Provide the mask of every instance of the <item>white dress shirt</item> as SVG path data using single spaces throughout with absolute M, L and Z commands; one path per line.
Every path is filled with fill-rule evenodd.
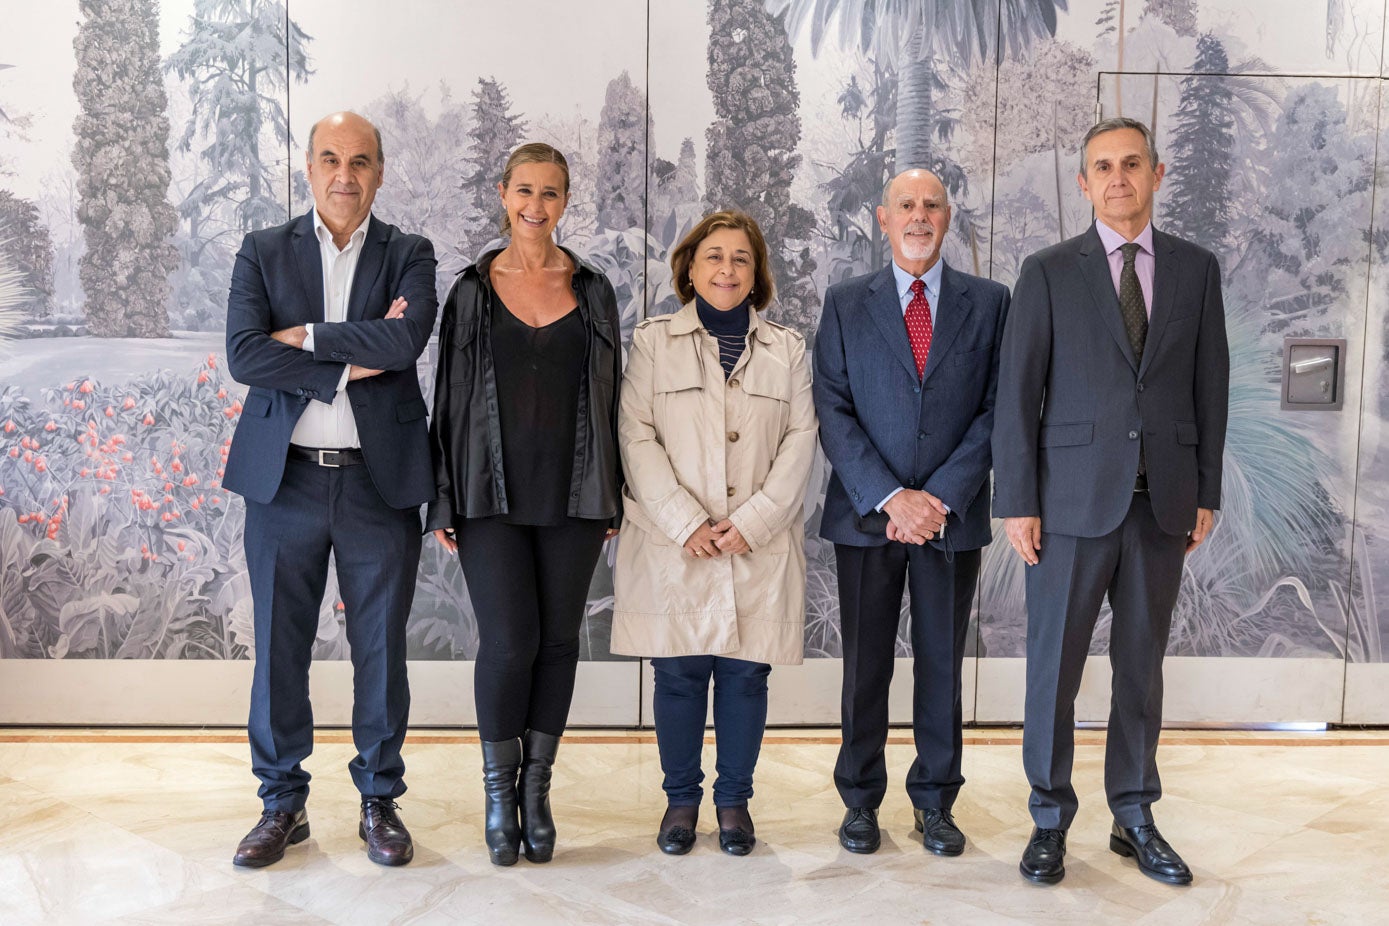
M 319 242 L 322 268 L 325 323 L 346 321 L 352 284 L 370 219 L 370 214 L 351 235 L 346 246 L 340 250 L 334 243 L 332 234 L 323 222 L 315 207 L 313 212 L 314 230 Z M 332 404 L 314 400 L 309 402 L 291 435 L 291 443 L 312 448 L 340 449 L 360 447 L 360 439 L 346 391 L 350 368 L 344 368 Z M 314 348 L 313 325 L 308 323 L 302 349 L 312 352 Z

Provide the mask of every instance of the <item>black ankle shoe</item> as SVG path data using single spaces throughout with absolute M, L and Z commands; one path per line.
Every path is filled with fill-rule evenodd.
M 523 757 L 518 784 L 522 845 L 527 860 L 536 863 L 548 862 L 552 859 L 556 840 L 556 831 L 549 800 L 552 772 L 560 737 L 528 729 L 523 739 Z
M 687 853 L 693 848 L 696 838 L 695 828 L 698 817 L 698 805 L 690 806 L 669 806 L 661 822 L 657 837 L 657 844 L 664 853 L 672 855 L 682 855 Z
M 1153 824 L 1147 824 L 1136 827 L 1122 827 L 1116 822 L 1113 827 L 1110 839 L 1110 850 L 1122 856 L 1135 858 L 1141 871 L 1150 878 L 1169 884 L 1186 885 L 1192 883 L 1193 877 L 1189 868 L 1180 856 L 1161 835 Z
M 1034 828 L 1030 841 L 1024 852 L 1019 866 L 1020 872 L 1026 879 L 1035 883 L 1054 884 L 1062 880 L 1065 874 L 1064 863 L 1066 831 L 1060 829 Z
M 735 856 L 746 856 L 751 852 L 756 842 L 753 824 L 746 805 L 717 808 L 716 814 L 718 818 L 720 847 L 725 853 Z
M 518 859 L 521 840 L 517 787 L 518 773 L 522 758 L 522 744 L 519 737 L 507 740 L 481 743 L 483 758 L 485 797 L 485 838 L 492 863 L 501 866 L 514 865 Z
M 838 834 L 840 843 L 848 851 L 860 854 L 870 854 L 877 851 L 881 843 L 880 831 L 877 821 L 877 808 L 847 808 Z
M 915 829 L 922 834 L 923 847 L 935 854 L 943 856 L 958 856 L 963 853 L 966 841 L 964 835 L 955 823 L 950 811 L 933 808 L 914 808 Z

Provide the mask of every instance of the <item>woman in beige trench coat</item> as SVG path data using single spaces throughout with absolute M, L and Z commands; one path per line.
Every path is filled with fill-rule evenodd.
M 626 479 L 624 528 L 617 555 L 612 652 L 652 657 L 656 683 L 654 715 L 668 805 L 657 840 L 667 854 L 684 854 L 693 846 L 703 781 L 700 759 L 711 677 L 713 681 L 718 777 L 713 788 L 723 851 L 746 856 L 756 841 L 747 806 L 766 719 L 769 665 L 802 662 L 805 572 L 802 503 L 816 448 L 817 431 L 804 341 L 800 335 L 758 316 L 774 295 L 765 242 L 756 222 L 744 213 L 718 212 L 704 218 L 671 254 L 673 277 L 685 307 L 673 315 L 648 319 L 637 326 L 621 393 L 619 439 Z

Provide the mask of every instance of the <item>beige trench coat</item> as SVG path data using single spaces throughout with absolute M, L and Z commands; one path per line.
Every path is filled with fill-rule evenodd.
M 611 652 L 645 657 L 713 654 L 772 664 L 799 664 L 803 657 L 805 562 L 803 546 L 803 500 L 816 449 L 817 429 L 804 339 L 796 333 L 751 314 L 747 348 L 726 381 L 715 340 L 702 328 L 693 302 L 674 315 L 644 320 L 636 329 L 621 392 L 618 434 L 626 481 L 624 519 L 614 570 L 615 600 Z M 703 522 L 730 519 L 751 547 L 750 553 L 698 560 L 685 553 L 683 543 Z

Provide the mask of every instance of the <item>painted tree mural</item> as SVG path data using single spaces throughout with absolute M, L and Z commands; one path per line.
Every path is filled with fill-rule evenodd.
M 480 78 L 473 93 L 472 125 L 468 132 L 469 146 L 469 167 L 461 186 L 471 210 L 459 249 L 469 264 L 480 255 L 480 250 L 499 235 L 498 219 L 501 211 L 498 199 L 497 186 L 509 154 L 521 141 L 524 124 L 520 115 L 513 113 L 505 87 L 494 78 Z
M 1193 73 L 1181 79 L 1181 100 L 1170 137 L 1168 158 L 1172 176 L 1163 197 L 1162 224 L 1172 234 L 1197 241 L 1214 250 L 1221 250 L 1229 236 L 1235 119 L 1233 113 L 1235 99 L 1226 79 L 1200 75 L 1225 74 L 1230 66 L 1223 45 L 1214 35 L 1204 34 L 1198 40 L 1196 58 L 1192 66 Z
M 609 82 L 598 125 L 598 167 L 596 175 L 597 223 L 603 229 L 625 229 L 643 226 L 646 195 L 646 151 L 648 138 L 652 136 L 652 123 L 644 95 L 634 86 L 628 73 L 624 72 Z
M 758 5 L 737 0 L 710 0 L 709 13 L 710 28 L 708 86 L 713 96 L 716 119 L 707 131 L 705 202 L 709 209 L 741 208 L 757 220 L 769 244 L 777 293 L 771 317 L 809 335 L 818 321 L 819 300 L 811 278 L 816 265 L 804 243 L 814 235 L 814 215 L 791 200 L 791 187 L 802 158 L 796 151 L 801 135 L 794 61 L 782 17 L 770 15 Z
M 84 227 L 87 247 L 80 269 L 89 328 L 92 334 L 109 337 L 163 337 L 168 335 L 169 274 L 179 266 L 179 255 L 170 240 L 176 228 L 176 213 L 166 198 L 170 183 L 167 99 L 160 71 L 157 10 L 153 0 L 79 0 L 83 19 L 74 43 L 77 62 L 73 85 L 81 109 L 74 127 L 73 163 L 79 173 L 80 205 L 77 213 Z
M 999 51 L 1013 56 L 1037 39 L 1055 35 L 1057 11 L 1068 8 L 1065 0 L 827 0 L 767 0 L 771 11 L 787 13 L 787 27 L 794 37 L 808 27 L 814 54 L 837 24 L 836 41 L 893 68 L 897 76 L 897 119 L 895 131 L 895 172 L 917 167 L 936 170 L 940 165 L 935 136 L 939 135 L 940 115 L 934 100 L 943 88 L 938 62 L 946 61 L 966 69 L 978 60 L 991 61 Z

